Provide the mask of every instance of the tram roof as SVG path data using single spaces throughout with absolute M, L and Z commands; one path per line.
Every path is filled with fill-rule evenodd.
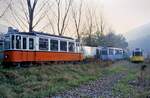
M 62 36 L 51 34 L 40 32 L 22 32 L 12 31 L 14 32 L 9 32 L 6 34 L 15 34 L 26 35 L 30 35 L 34 36 L 41 35 L 50 36 L 54 37 L 63 38 L 74 40 L 74 39 L 70 37 Z

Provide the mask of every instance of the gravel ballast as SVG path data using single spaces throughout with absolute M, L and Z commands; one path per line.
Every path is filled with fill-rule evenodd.
M 120 82 L 118 81 L 120 80 L 126 76 L 126 74 L 124 73 L 117 73 L 112 75 L 106 76 L 105 76 L 95 81 L 92 81 L 87 84 L 79 86 L 79 87 L 72 89 L 68 91 L 66 91 L 59 93 L 52 97 L 53 98 L 102 98 L 100 97 L 105 98 L 119 98 L 119 94 L 118 96 L 113 96 L 113 87 L 116 83 Z

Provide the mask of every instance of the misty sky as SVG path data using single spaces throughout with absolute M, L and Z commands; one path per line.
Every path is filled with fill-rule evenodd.
M 95 0 L 95 2 L 99 2 L 100 5 L 100 1 L 103 7 L 103 11 L 105 14 L 105 16 L 108 22 L 112 25 L 113 29 L 117 31 L 118 33 L 121 32 L 119 33 L 124 33 L 129 31 L 133 29 L 142 25 L 150 22 L 150 0 Z
M 119 33 L 126 35 L 126 32 L 130 31 L 136 28 L 145 24 L 150 23 L 150 0 L 84 0 L 90 4 L 90 6 L 93 6 L 103 11 L 105 19 L 106 20 L 108 25 L 111 25 L 112 29 Z M 75 0 L 78 1 L 80 0 Z

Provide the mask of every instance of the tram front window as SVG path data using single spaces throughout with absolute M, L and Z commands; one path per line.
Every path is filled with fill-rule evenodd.
M 133 52 L 133 56 L 142 56 L 143 55 L 142 52 Z
M 8 36 L 6 36 L 4 42 L 4 48 L 7 49 L 5 50 L 10 49 L 10 37 Z

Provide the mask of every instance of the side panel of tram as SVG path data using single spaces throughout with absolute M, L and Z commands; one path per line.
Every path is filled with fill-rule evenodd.
M 125 54 L 123 49 L 119 48 L 110 47 L 106 47 L 101 49 L 101 54 L 100 52 L 101 56 L 101 59 L 104 60 L 108 60 L 112 61 L 125 59 L 124 54 Z
M 58 52 L 60 53 L 56 52 L 46 52 L 30 51 L 5 51 L 4 54 L 6 55 L 6 59 L 5 57 L 4 62 L 15 62 L 13 63 L 17 62 L 15 63 L 24 62 L 32 62 L 36 61 L 36 62 L 40 61 L 38 62 L 47 61 L 81 61 L 83 58 L 82 54 L 78 53 L 72 53 Z
M 83 56 L 80 52 L 76 50 L 77 44 L 75 41 L 75 40 L 64 38 L 55 37 L 51 36 L 40 35 L 33 35 L 35 36 L 29 35 L 17 34 L 13 33 L 15 34 L 7 34 L 5 37 L 4 45 L 5 43 L 4 49 L 5 47 L 4 56 L 4 63 L 17 63 L 34 62 L 52 61 L 81 61 L 83 60 Z

